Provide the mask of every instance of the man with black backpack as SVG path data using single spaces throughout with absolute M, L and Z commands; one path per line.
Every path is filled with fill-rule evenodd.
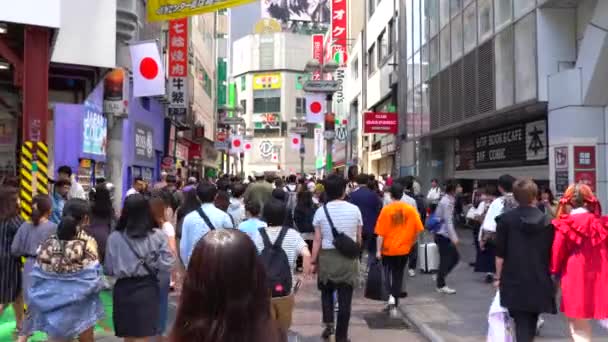
M 308 277 L 311 273 L 311 255 L 307 245 L 298 232 L 284 225 L 286 213 L 285 203 L 276 199 L 272 199 L 264 205 L 263 218 L 267 222 L 267 227 L 260 227 L 259 232 L 255 237 L 254 241 L 266 270 L 268 286 L 272 296 L 271 305 L 271 314 L 285 332 L 291 326 L 294 303 L 294 292 L 297 288 L 294 271 L 297 257 L 302 255 L 304 272 Z

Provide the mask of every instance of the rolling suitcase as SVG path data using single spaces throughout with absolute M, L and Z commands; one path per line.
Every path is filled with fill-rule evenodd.
M 438 271 L 439 265 L 439 253 L 438 246 L 433 242 L 429 242 L 428 239 L 425 242 L 419 243 L 418 252 L 418 263 L 420 271 L 424 273 L 433 273 Z

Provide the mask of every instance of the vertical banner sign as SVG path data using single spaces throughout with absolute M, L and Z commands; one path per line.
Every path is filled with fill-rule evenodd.
M 185 116 L 187 112 L 188 102 L 187 86 L 188 64 L 188 18 L 169 20 L 168 52 L 169 60 L 169 102 L 168 109 L 169 115 L 178 116 Z
M 342 67 L 346 67 L 347 57 L 347 4 L 347 0 L 332 0 L 332 6 L 331 13 L 332 11 L 331 24 L 332 51 L 333 55 L 332 58 Z
M 312 35 L 312 45 L 313 59 L 317 60 L 320 63 L 324 62 L 323 61 L 323 47 L 324 35 L 322 34 L 316 34 Z M 321 75 L 320 71 L 315 71 L 314 70 L 312 79 L 315 80 L 321 80 Z
M 574 181 L 577 183 L 582 183 L 588 185 L 595 193 L 596 189 L 596 155 L 595 146 L 574 146 Z
M 559 196 L 563 195 L 569 184 L 569 169 L 568 147 L 566 146 L 554 147 L 555 173 L 555 186 L 556 194 Z

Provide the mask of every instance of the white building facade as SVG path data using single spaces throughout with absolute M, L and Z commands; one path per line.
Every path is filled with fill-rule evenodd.
M 250 175 L 254 172 L 270 172 L 280 174 L 301 173 L 301 162 L 299 149 L 292 148 L 290 128 L 295 127 L 294 119 L 306 117 L 306 104 L 303 86 L 309 75 L 302 71 L 312 56 L 311 36 L 284 32 L 264 34 L 254 34 L 248 35 L 233 42 L 231 76 L 236 85 L 238 102 L 244 110 L 242 116 L 247 127 L 243 133 L 252 136 L 252 149 L 244 152 L 244 175 Z M 307 124 L 308 132 L 302 136 L 305 148 L 304 159 L 304 173 L 315 173 L 314 133 L 315 125 Z

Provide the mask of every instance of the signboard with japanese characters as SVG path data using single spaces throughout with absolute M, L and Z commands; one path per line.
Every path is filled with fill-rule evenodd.
M 322 34 L 315 34 L 313 35 L 312 36 L 312 45 L 313 59 L 317 60 L 321 64 L 323 60 L 323 55 L 324 35 Z M 312 80 L 321 80 L 321 75 L 320 71 L 314 71 L 312 75 Z
M 281 117 L 279 113 L 254 113 L 252 119 L 254 125 L 254 129 L 258 130 L 263 129 L 280 129 L 281 123 Z
M 188 102 L 187 84 L 188 68 L 188 18 L 169 20 L 168 52 L 169 66 L 168 75 L 169 73 L 169 99 L 168 112 L 170 116 L 184 116 L 187 114 Z
M 271 73 L 255 74 L 253 77 L 253 90 L 261 90 L 280 89 L 282 84 L 281 73 L 275 72 L 277 73 Z
M 596 177 L 596 153 L 595 146 L 588 145 L 590 146 L 574 146 L 574 181 L 577 183 L 582 183 L 588 185 L 595 193 Z
M 333 0 L 332 3 L 331 29 L 332 47 L 333 59 L 342 67 L 346 67 L 347 57 L 346 58 L 347 46 L 347 0 Z
M 512 126 L 478 134 L 475 137 L 475 160 L 474 164 L 476 169 L 531 165 L 546 164 L 548 158 L 546 120 L 542 120 L 533 122 L 518 124 Z

